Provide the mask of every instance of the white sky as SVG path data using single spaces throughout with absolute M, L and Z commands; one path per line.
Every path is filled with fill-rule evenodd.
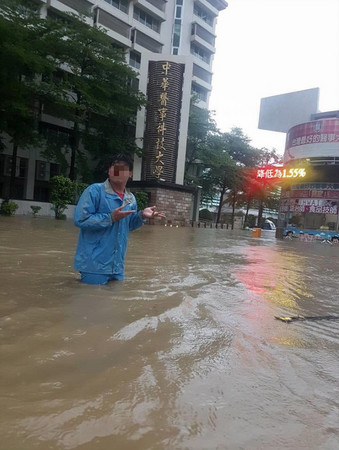
M 257 129 L 261 98 L 284 93 L 318 87 L 320 88 L 319 111 L 339 110 L 339 0 L 228 0 L 228 8 L 220 13 L 217 26 L 216 54 L 213 65 L 213 85 L 209 108 L 215 111 L 215 117 L 218 127 L 223 131 L 229 131 L 231 127 L 240 127 L 256 147 L 276 148 L 281 155 L 284 151 L 285 134 Z

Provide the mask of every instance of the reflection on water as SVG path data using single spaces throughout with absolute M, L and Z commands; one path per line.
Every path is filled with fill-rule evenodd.
M 152 227 L 145 227 L 131 235 L 126 267 L 126 280 L 104 286 L 88 286 L 80 284 L 78 275 L 72 268 L 77 232 L 70 221 L 60 223 L 49 218 L 0 218 L 1 296 L 0 310 L 1 360 L 1 450 L 57 449 L 113 450 L 320 449 L 333 450 L 339 448 L 338 321 L 298 322 L 287 324 L 274 320 L 274 315 L 339 315 L 338 287 L 339 247 L 290 241 L 276 241 L 269 232 L 260 239 L 251 238 L 247 233 L 226 230 Z

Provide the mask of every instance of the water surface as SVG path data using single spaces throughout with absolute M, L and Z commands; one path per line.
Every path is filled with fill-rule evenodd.
M 306 321 L 287 324 L 274 319 L 274 315 L 299 315 L 308 316 L 339 315 L 339 245 L 275 240 L 273 234 L 264 231 L 261 239 L 251 238 L 250 233 L 225 230 L 157 227 L 146 226 L 131 235 L 126 264 L 126 280 L 103 286 L 82 285 L 72 266 L 78 232 L 71 221 L 18 217 L 0 217 L 0 273 L 1 399 L 0 448 L 4 450 L 63 449 L 99 450 L 215 450 L 308 449 L 337 450 L 339 446 L 339 321 Z

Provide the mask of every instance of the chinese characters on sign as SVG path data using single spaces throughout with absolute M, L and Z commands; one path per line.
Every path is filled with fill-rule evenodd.
M 331 214 L 335 214 L 335 216 L 338 212 L 337 206 L 317 206 L 311 205 L 313 206 L 301 205 L 292 205 L 288 206 L 282 206 L 280 209 L 281 212 L 285 212 L 304 213 L 312 213 Z
M 334 144 L 339 143 L 339 122 L 338 118 L 331 118 L 333 119 L 328 119 L 309 122 L 297 125 L 290 129 L 287 136 L 286 149 L 293 148 L 298 151 L 295 147 L 310 145 L 314 148 L 314 143 L 320 152 L 325 150 L 329 145 L 332 149 Z M 305 148 L 305 154 L 308 154 Z M 294 152 L 293 155 L 295 157 Z
M 321 198 L 292 198 L 288 199 L 283 199 L 280 206 L 280 212 L 305 213 L 335 214 L 339 213 L 338 212 L 338 206 L 337 201 L 333 200 L 328 200 Z
M 257 169 L 256 174 L 256 178 L 261 179 L 274 179 L 279 180 L 277 179 L 296 178 L 302 178 L 306 176 L 306 172 L 305 168 L 278 168 L 272 167 L 274 168 L 269 168 Z
M 158 121 L 156 128 L 157 136 L 158 136 L 156 140 L 155 145 L 156 152 L 154 169 L 153 173 L 158 180 L 163 173 L 164 169 L 164 163 L 163 158 L 166 151 L 165 143 L 166 133 L 166 124 L 165 120 L 167 116 L 167 104 L 169 100 L 167 91 L 170 85 L 168 76 L 170 71 L 171 65 L 168 61 L 162 64 L 162 74 L 163 76 L 161 82 L 161 91 L 159 96 Z
M 142 169 L 142 179 L 146 181 L 166 181 L 166 183 L 175 183 L 177 178 L 177 163 L 178 157 L 182 101 L 183 85 L 185 68 L 185 64 L 175 62 L 166 60 L 149 61 L 148 74 L 147 94 L 148 102 L 146 110 L 146 124 L 144 133 Z
M 339 190 L 339 183 L 312 183 L 302 184 L 298 183 L 298 185 L 291 185 L 291 190 L 299 189 L 303 189 L 310 190 L 308 189 L 331 190 Z
M 339 142 L 339 134 L 336 134 L 330 133 L 328 134 L 316 134 L 299 137 L 292 140 L 292 146 L 296 146 L 315 143 L 337 142 Z

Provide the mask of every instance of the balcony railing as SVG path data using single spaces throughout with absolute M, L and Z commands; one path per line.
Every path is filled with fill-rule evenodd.
M 60 2 L 61 3 L 81 13 L 90 13 L 92 5 L 92 3 L 91 3 L 86 0 L 59 0 Z
M 206 0 L 208 3 L 212 5 L 212 6 L 220 11 L 227 8 L 228 4 L 225 0 Z
M 123 22 L 105 11 L 98 9 L 97 23 L 104 26 L 117 33 L 129 39 L 130 35 L 130 30 L 131 26 Z
M 199 66 L 197 64 L 193 64 L 193 76 L 195 76 L 199 78 L 209 84 L 211 84 L 212 78 L 212 74 Z
M 164 0 L 147 0 L 148 2 L 160 10 L 164 12 L 165 11 L 165 7 L 166 3 Z
M 162 53 L 162 47 L 163 45 L 159 42 L 146 35 L 138 30 L 134 29 L 133 32 L 132 36 L 132 41 L 137 44 L 147 49 L 152 52 L 157 53 Z

